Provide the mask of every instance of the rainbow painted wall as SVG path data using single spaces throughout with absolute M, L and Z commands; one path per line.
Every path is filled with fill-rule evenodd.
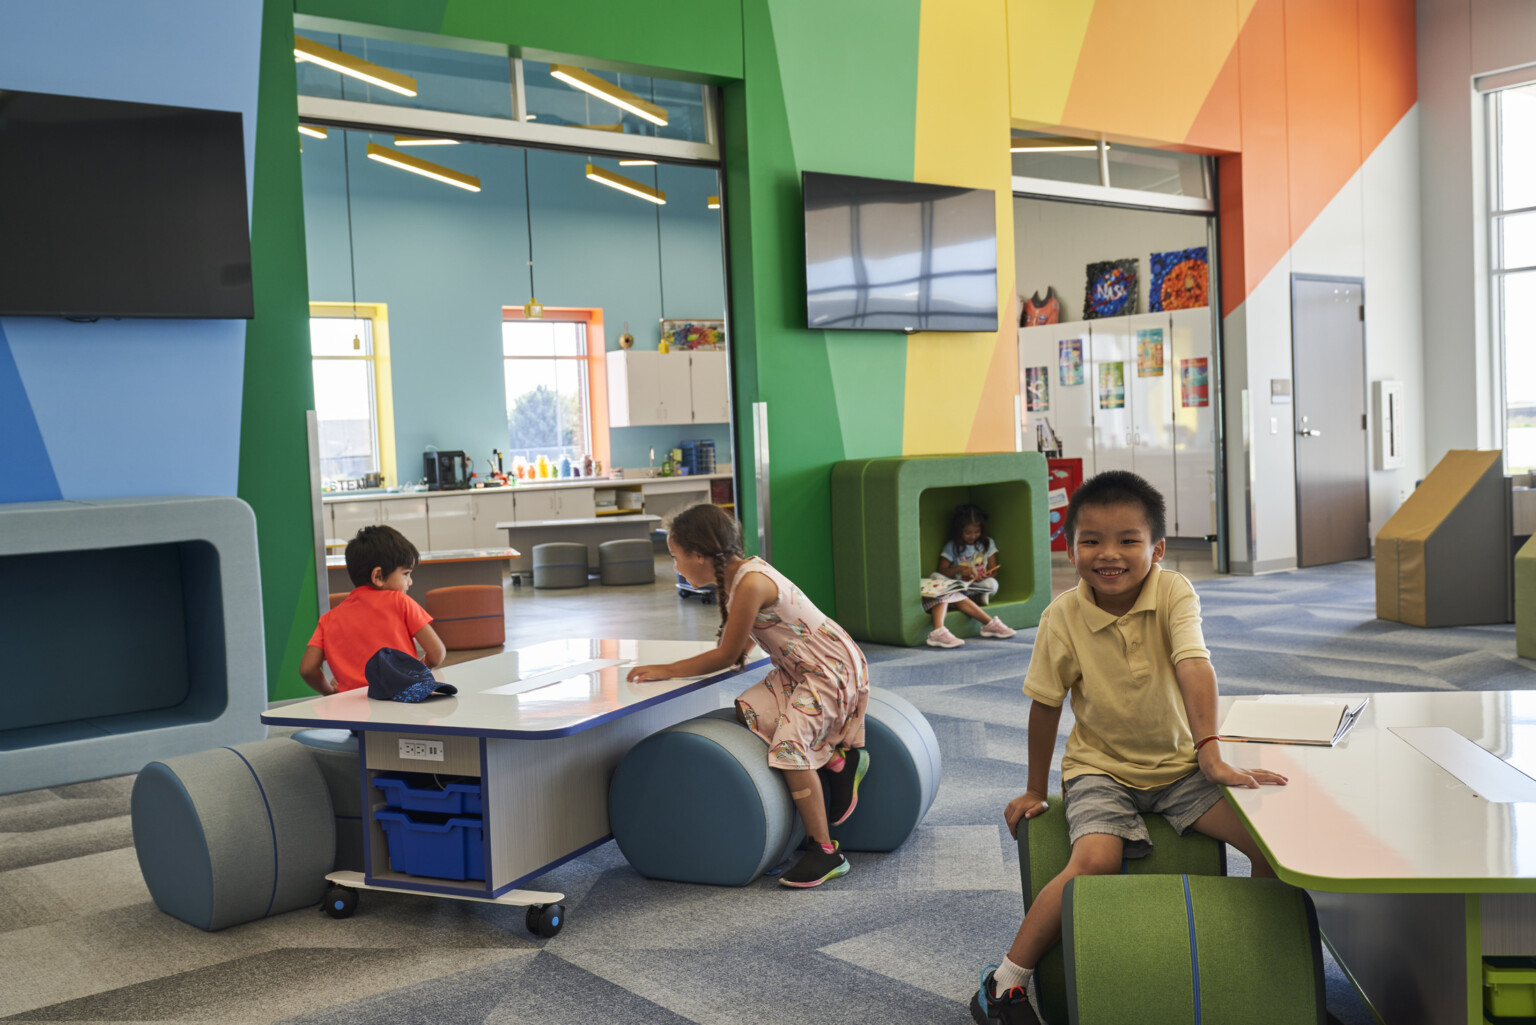
M 143 490 L 240 494 L 258 513 L 270 694 L 301 693 L 293 668 L 316 615 L 302 411 L 312 403 L 304 304 L 307 298 L 291 35 L 294 14 L 418 41 L 434 34 L 506 45 L 509 53 L 719 84 L 722 94 L 738 433 L 737 461 L 747 472 L 740 508 L 753 536 L 751 404 L 765 401 L 770 416 L 773 557 L 816 601 L 832 607 L 829 467 L 840 459 L 890 454 L 1011 449 L 1018 360 L 1012 323 L 989 335 L 814 332 L 804 329 L 799 173 L 804 169 L 985 187 L 998 191 L 1000 304 L 1013 309 L 1013 236 L 1007 140 L 1011 127 L 1051 129 L 1218 154 L 1229 391 L 1256 391 L 1289 360 L 1289 314 L 1277 291 L 1289 271 L 1362 271 L 1378 294 L 1414 294 L 1390 336 L 1413 402 L 1422 363 L 1417 271 L 1373 249 L 1378 243 L 1418 252 L 1400 225 L 1417 224 L 1415 18 L 1412 0 L 1192 0 L 1179 4 L 1090 0 L 671 0 L 663 5 L 614 0 L 240 0 L 221 21 L 237 21 L 251 60 L 217 69 L 230 89 L 255 98 L 252 218 L 258 316 L 236 340 L 216 325 L 182 327 L 223 360 L 171 395 L 105 390 L 114 421 L 134 427 L 130 447 L 76 428 L 93 417 L 71 411 L 67 381 L 88 345 L 0 345 L 0 427 L 48 467 L 1 464 L 32 485 L 0 494 L 0 501 L 138 494 Z M 61 87 L 125 51 L 124 39 L 171 39 L 204 30 L 186 3 L 176 15 L 78 19 L 59 37 L 51 3 L 34 0 L 7 7 L 0 54 L 22 50 Z M 184 380 L 173 331 L 101 324 L 106 353 L 129 368 L 159 365 Z M 230 49 L 224 38 L 216 44 L 156 47 L 155 74 L 169 81 L 199 81 L 201 56 Z M 1294 531 L 1277 512 L 1235 543 L 1255 548 L 1257 564 L 1294 558 Z M 1289 496 L 1283 453 L 1275 451 L 1272 487 Z M 107 478 L 80 473 L 94 458 L 118 461 Z M 198 460 L 166 461 L 195 440 Z M 130 61 L 123 82 L 148 73 Z

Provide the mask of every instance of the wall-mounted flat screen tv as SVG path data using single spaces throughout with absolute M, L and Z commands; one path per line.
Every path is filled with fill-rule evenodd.
M 808 324 L 811 329 L 986 332 L 998 329 L 995 195 L 993 191 L 812 172 L 803 172 Z
M 0 88 L 0 314 L 81 317 L 249 318 L 254 315 L 242 121 L 240 113 L 7 90 Z

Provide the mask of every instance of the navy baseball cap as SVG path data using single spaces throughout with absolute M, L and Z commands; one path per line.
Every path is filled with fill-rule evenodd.
M 458 691 L 453 685 L 440 683 L 433 677 L 430 670 L 422 661 L 407 653 L 390 647 L 379 648 L 367 663 L 365 669 L 369 698 L 414 703 L 439 695 L 454 695 Z

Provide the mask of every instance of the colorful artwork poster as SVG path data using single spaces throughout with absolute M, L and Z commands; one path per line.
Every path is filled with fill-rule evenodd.
M 689 350 L 716 350 L 725 348 L 725 321 L 716 319 L 665 319 L 661 320 L 661 338 L 672 351 Z
M 1150 254 L 1151 279 L 1149 293 L 1149 305 L 1152 312 L 1203 307 L 1208 306 L 1209 273 L 1207 247 Z
M 1086 269 L 1087 285 L 1084 306 L 1084 320 L 1133 314 L 1137 311 L 1138 290 L 1137 285 L 1138 261 L 1134 258 L 1088 264 Z
M 1049 410 L 1049 368 L 1044 366 L 1026 367 L 1026 411 L 1033 412 Z
M 1064 339 L 1059 341 L 1059 383 L 1063 386 L 1076 386 L 1084 384 L 1083 353 L 1083 339 Z
M 1162 328 L 1137 330 L 1137 373 L 1139 378 L 1164 377 L 1164 332 Z
M 1180 361 L 1181 405 L 1185 407 L 1209 407 L 1209 377 L 1208 358 L 1203 358 L 1184 359 Z
M 1099 389 L 1099 409 L 1125 409 L 1125 364 L 1121 362 L 1107 362 L 1099 365 L 1098 385 Z

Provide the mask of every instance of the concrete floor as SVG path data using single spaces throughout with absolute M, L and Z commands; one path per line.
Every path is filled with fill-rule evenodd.
M 704 605 L 697 595 L 682 599 L 677 593 L 671 558 L 657 554 L 655 583 L 606 588 L 593 578 L 587 587 L 555 590 L 534 589 L 526 577 L 520 585 L 505 584 L 507 645 L 515 647 L 557 638 L 713 639 L 719 626 L 719 605 Z M 1176 570 L 1196 582 L 1215 577 L 1207 544 L 1170 548 L 1163 561 L 1163 567 Z M 1055 596 L 1076 585 L 1077 575 L 1062 553 L 1052 553 L 1052 592 Z M 446 664 L 477 658 L 499 649 L 450 652 Z

